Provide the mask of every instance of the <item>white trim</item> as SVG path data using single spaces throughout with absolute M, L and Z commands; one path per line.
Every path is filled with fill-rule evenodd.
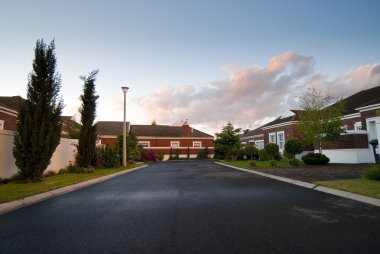
M 366 111 L 367 111 L 380 108 L 380 103 L 376 103 L 378 104 L 374 104 L 367 106 L 361 107 L 354 109 L 359 111 L 361 112 Z
M 264 136 L 264 134 L 259 134 L 257 135 L 247 136 L 239 138 L 242 140 L 245 139 L 255 138 Z
M 3 113 L 17 117 L 18 113 L 17 111 L 12 110 L 5 107 L 0 106 L 0 112 L 4 112 Z
M 354 114 L 344 115 L 342 118 L 342 120 L 345 120 L 359 117 L 360 118 L 361 117 L 360 113 L 352 113 Z
M 273 133 L 269 133 L 268 136 L 268 143 L 276 143 L 276 137 L 277 139 L 276 134 L 275 132 L 271 132 Z M 274 138 L 274 142 L 272 142 L 271 137 L 272 135 Z
M 282 152 L 284 150 L 285 142 L 285 133 L 284 131 L 280 131 L 276 133 L 276 138 L 277 144 L 279 147 L 280 152 Z M 284 140 L 280 141 L 279 136 L 279 134 L 282 134 L 283 139 Z M 282 149 L 280 143 L 281 142 L 283 143 L 282 145 Z
M 366 134 L 369 133 L 365 130 L 347 130 L 346 133 L 343 133 L 339 134 L 343 136 L 344 135 L 362 134 Z
M 205 149 L 206 147 L 157 147 L 151 146 L 153 147 L 143 148 L 146 149 L 152 150 L 157 149 L 172 149 L 170 148 L 177 149 L 186 149 L 190 148 L 188 149 L 192 150 Z M 214 147 L 207 147 L 209 149 L 214 149 Z
M 150 141 L 138 141 L 138 144 L 143 146 L 145 148 L 149 148 L 150 146 Z M 147 144 L 147 146 L 144 146 L 144 144 Z
M 282 123 L 268 126 L 264 127 L 261 128 L 264 130 L 270 129 L 274 128 L 281 127 L 289 125 L 295 124 L 298 122 L 296 121 L 290 121 L 288 122 Z
M 179 149 L 180 147 L 180 141 L 170 141 L 170 148 L 174 148 Z M 174 144 L 178 144 L 178 146 L 174 146 Z
M 200 141 L 193 141 L 193 146 L 194 148 L 198 148 L 202 147 L 202 142 Z M 199 144 L 199 146 L 195 146 L 195 144 Z
M 4 125 L 5 121 L 4 120 L 0 120 L 0 130 L 4 130 Z
M 200 140 L 214 140 L 214 138 L 212 137 L 207 138 L 205 137 L 164 137 L 146 136 L 137 136 L 137 139 L 167 139 L 184 140 L 195 140 L 193 139 Z M 98 135 L 99 138 L 117 138 L 117 135 Z

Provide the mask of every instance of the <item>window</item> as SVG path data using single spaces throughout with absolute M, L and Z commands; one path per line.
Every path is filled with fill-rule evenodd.
M 241 142 L 241 145 L 244 146 L 246 145 L 246 142 Z
M 150 141 L 139 141 L 138 144 L 139 144 L 143 147 L 146 148 L 150 147 Z
M 260 149 L 264 149 L 264 140 L 258 140 L 254 142 L 256 143 L 255 144 L 258 148 L 258 149 L 262 150 Z
M 0 130 L 4 130 L 4 120 L 0 120 Z
M 195 147 L 200 148 L 202 146 L 201 141 L 193 141 L 193 147 Z
M 281 150 L 284 149 L 285 139 L 283 130 L 282 132 L 277 132 L 277 144 L 279 145 L 279 149 Z
M 269 143 L 276 143 L 276 134 L 274 133 L 269 133 Z
M 255 143 L 255 141 L 253 140 L 249 140 L 249 145 L 254 145 Z
M 174 148 L 179 148 L 179 141 L 171 141 L 171 147 Z
M 355 130 L 362 130 L 362 126 L 361 122 L 355 122 L 354 127 Z

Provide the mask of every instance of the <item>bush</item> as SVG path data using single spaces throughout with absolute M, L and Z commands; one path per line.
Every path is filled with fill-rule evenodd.
M 375 180 L 380 181 L 380 165 L 376 165 L 374 166 L 368 170 L 364 172 L 364 177 L 371 180 Z
M 146 151 L 146 149 L 143 155 L 145 157 L 141 158 L 145 161 L 157 161 L 157 154 L 153 151 L 150 150 Z
M 164 157 L 164 152 L 160 150 L 158 153 L 157 157 L 158 161 L 163 161 Z
M 80 167 L 72 165 L 68 165 L 70 166 L 67 166 L 67 172 L 74 173 L 94 173 L 95 171 L 96 170 L 92 167 L 88 168 Z
M 269 158 L 269 159 L 274 160 L 279 153 L 279 146 L 277 144 L 271 143 L 267 143 L 269 144 L 266 144 L 264 149 L 265 149 Z
M 290 138 L 286 141 L 285 146 L 285 150 L 286 154 L 289 159 L 294 159 L 295 155 L 303 152 L 304 148 L 302 141 L 297 138 Z
M 268 155 L 265 149 L 261 149 L 259 152 L 259 160 L 262 161 L 267 161 L 268 159 Z
M 243 152 L 244 156 L 245 155 L 251 160 L 255 157 L 256 157 L 256 159 L 259 154 L 259 149 L 256 147 L 252 145 L 248 145 L 250 146 L 246 146 Z
M 277 167 L 277 161 L 275 160 L 269 160 L 269 166 L 272 167 Z
M 104 145 L 98 145 L 100 146 L 96 146 L 94 154 L 94 156 L 91 161 L 91 165 L 94 167 L 99 168 L 103 166 L 104 152 Z
M 207 146 L 206 148 L 198 152 L 197 157 L 197 159 L 208 159 L 209 153 Z
M 289 165 L 294 166 L 299 166 L 300 165 L 300 161 L 294 158 L 295 159 L 290 159 L 289 161 Z
M 118 152 L 115 147 L 110 145 L 106 145 L 103 152 L 103 166 L 107 168 L 112 168 L 120 166 L 120 160 Z
M 316 153 L 310 153 L 302 157 L 302 161 L 306 164 L 311 165 L 324 165 L 329 163 L 329 158 L 326 156 L 322 154 Z
M 250 160 L 248 164 L 250 168 L 251 167 L 257 167 L 257 162 L 254 160 Z

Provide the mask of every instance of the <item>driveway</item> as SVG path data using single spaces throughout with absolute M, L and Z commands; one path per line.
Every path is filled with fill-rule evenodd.
M 0 253 L 346 253 L 377 253 L 380 248 L 380 208 L 341 198 L 236 170 L 207 162 L 181 162 L 159 163 L 117 178 L 1 215 L 0 216 Z

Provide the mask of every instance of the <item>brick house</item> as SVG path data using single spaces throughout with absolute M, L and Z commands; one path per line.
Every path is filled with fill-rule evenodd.
M 159 125 L 155 124 L 149 125 L 131 125 L 127 122 L 127 129 L 133 131 L 137 138 L 140 145 L 142 145 L 145 150 L 156 152 L 162 151 L 164 154 L 164 160 L 168 160 L 171 150 L 174 156 L 176 150 L 178 150 L 180 158 L 186 158 L 189 150 L 190 158 L 195 158 L 199 152 L 203 150 L 207 147 L 210 153 L 210 157 L 212 158 L 214 154 L 214 145 L 213 143 L 214 137 L 191 127 L 186 122 L 179 126 Z M 123 130 L 123 122 L 104 121 L 99 121 L 96 125 L 100 144 L 115 144 L 118 135 L 122 134 Z
M 375 156 L 379 157 L 379 148 L 375 146 L 375 150 L 369 143 L 369 141 L 377 142 L 380 132 L 380 85 L 357 93 L 344 99 L 345 103 L 344 115 L 342 119 L 346 132 L 341 135 L 336 142 L 324 142 L 322 145 L 323 153 L 327 155 L 332 163 L 371 163 L 375 162 Z M 281 152 L 283 152 L 285 142 L 291 137 L 302 137 L 303 134 L 297 128 L 298 115 L 300 111 L 296 110 L 291 110 L 292 115 L 278 118 L 252 131 L 247 131 L 240 137 L 243 145 L 248 142 L 251 144 L 264 141 L 264 145 L 268 143 L 274 143 L 278 144 Z M 304 153 L 312 151 L 318 152 L 312 147 L 307 147 Z

